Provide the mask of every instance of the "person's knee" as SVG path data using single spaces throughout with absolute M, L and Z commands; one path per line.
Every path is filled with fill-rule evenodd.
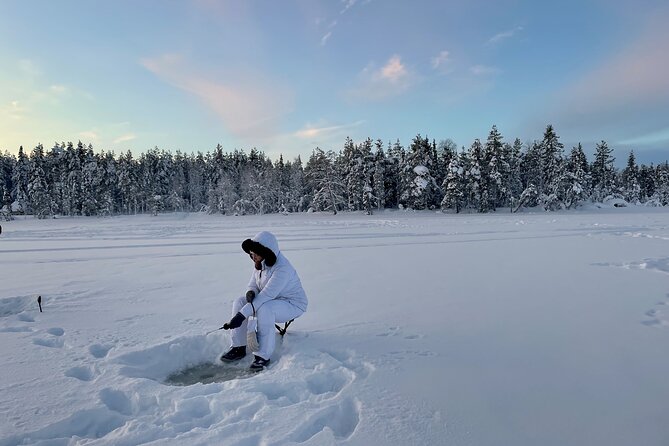
M 273 327 L 275 320 L 275 315 L 269 306 L 265 305 L 256 310 L 256 315 L 258 322 L 259 327 Z
M 246 300 L 245 296 L 240 296 L 233 301 L 233 310 L 238 311 L 246 304 Z

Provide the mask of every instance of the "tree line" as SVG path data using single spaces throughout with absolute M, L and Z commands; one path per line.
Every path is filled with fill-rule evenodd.
M 291 161 L 280 156 L 274 163 L 260 150 L 225 152 L 219 144 L 212 152 L 183 153 L 152 149 L 136 157 L 129 151 L 117 157 L 113 152 L 95 152 L 90 144 L 58 143 L 46 151 L 40 143 L 28 155 L 21 146 L 17 157 L 8 153 L 0 154 L 0 192 L 2 213 L 8 220 L 15 213 L 31 214 L 38 218 L 54 216 L 103 216 L 125 214 L 172 212 L 205 212 L 232 215 L 318 211 L 364 211 L 370 215 L 374 210 L 387 208 L 422 209 L 441 209 L 446 212 L 488 212 L 503 208 L 515 211 L 521 208 L 539 206 L 546 210 L 570 209 L 585 203 L 620 199 L 630 203 L 663 206 L 669 204 L 669 162 L 654 166 L 637 165 L 634 153 L 630 151 L 625 169 L 616 169 L 612 150 L 604 140 L 596 144 L 594 158 L 590 163 L 580 143 L 567 154 L 553 127 L 548 124 L 542 139 L 523 144 L 518 138 L 507 143 L 494 125 L 485 141 L 477 139 L 467 148 L 458 148 L 452 140 L 435 141 L 417 134 L 406 149 L 399 141 L 387 143 L 369 138 L 357 144 L 347 137 L 340 151 L 315 148 L 304 166 L 300 156 Z

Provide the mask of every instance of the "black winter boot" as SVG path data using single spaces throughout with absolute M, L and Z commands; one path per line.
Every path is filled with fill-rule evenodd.
M 261 371 L 268 366 L 270 361 L 269 359 L 265 359 L 259 356 L 255 355 L 254 356 L 254 362 L 251 364 L 250 369 L 252 371 Z
M 220 357 L 221 361 L 228 362 L 232 362 L 240 360 L 246 356 L 246 346 L 240 346 L 236 347 L 233 347 L 227 352 Z

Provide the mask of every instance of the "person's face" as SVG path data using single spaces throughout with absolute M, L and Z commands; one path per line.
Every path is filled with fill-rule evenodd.
M 254 263 L 259 263 L 263 261 L 263 257 L 262 257 L 254 252 L 253 251 L 249 251 L 249 254 Z

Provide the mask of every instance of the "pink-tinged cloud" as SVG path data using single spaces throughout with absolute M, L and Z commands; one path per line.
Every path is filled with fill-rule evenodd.
M 338 133 L 359 126 L 365 122 L 363 121 L 359 121 L 349 124 L 330 126 L 319 126 L 308 124 L 302 129 L 294 133 L 294 135 L 299 138 L 304 139 L 311 139 L 330 136 L 333 134 Z
M 141 64 L 147 69 L 166 82 L 195 96 L 219 117 L 227 130 L 235 136 L 256 141 L 262 138 L 266 138 L 276 133 L 279 119 L 291 110 L 291 98 L 284 88 L 265 79 L 253 79 L 253 75 L 246 73 L 227 74 L 212 81 L 213 75 L 207 75 L 195 70 L 179 55 L 169 54 L 161 57 L 141 60 Z
M 579 113 L 594 113 L 630 107 L 656 106 L 669 101 L 669 29 L 664 25 L 663 20 L 656 20 L 648 26 L 638 39 L 624 48 L 610 59 L 588 73 L 568 88 L 564 96 L 568 107 Z
M 408 72 L 405 66 L 402 64 L 401 59 L 398 55 L 393 55 L 383 68 L 382 67 L 379 73 L 375 75 L 378 78 L 397 84 L 405 80 L 408 76 Z
M 361 73 L 358 82 L 358 86 L 348 92 L 348 96 L 355 99 L 359 98 L 373 100 L 381 100 L 390 97 L 400 95 L 409 89 L 416 82 L 416 75 L 405 66 L 398 55 L 393 55 L 382 67 L 378 68 L 373 64 L 368 65 Z

